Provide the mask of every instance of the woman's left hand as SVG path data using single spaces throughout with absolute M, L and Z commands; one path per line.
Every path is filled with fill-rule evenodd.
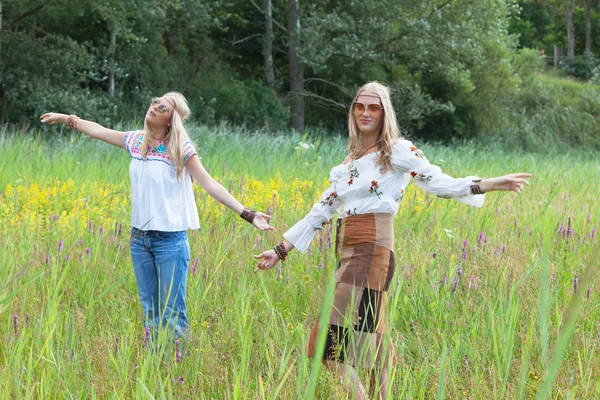
M 529 181 L 524 178 L 528 178 L 533 175 L 529 173 L 515 173 L 499 177 L 483 179 L 480 183 L 481 190 L 485 193 L 491 191 L 513 191 L 517 193 L 521 192 L 525 185 L 529 185 Z
M 267 230 L 274 230 L 275 228 L 269 225 L 268 220 L 270 219 L 270 215 L 265 214 L 261 212 L 255 212 L 255 217 L 252 223 L 253 226 L 258 229 L 262 231 Z

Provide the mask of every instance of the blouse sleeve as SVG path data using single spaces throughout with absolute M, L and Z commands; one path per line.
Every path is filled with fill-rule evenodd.
M 193 155 L 197 155 L 196 149 L 195 148 L 192 142 L 188 141 L 184 143 L 184 165 Z
M 318 203 L 314 204 L 310 212 L 303 219 L 299 221 L 282 236 L 293 244 L 296 249 L 303 253 L 307 250 L 317 230 L 322 229 L 322 225 L 330 220 L 332 216 L 337 210 L 341 204 L 341 202 L 335 190 L 336 185 L 340 178 L 343 172 L 343 165 L 339 165 L 331 170 L 329 181 L 331 186 L 322 194 Z
M 482 207 L 484 202 L 485 195 L 471 195 L 470 188 L 473 180 L 480 179 L 475 176 L 470 176 L 463 178 L 454 178 L 443 173 L 439 167 L 429 163 L 423 152 L 416 147 L 408 140 L 399 140 L 396 144 L 392 156 L 392 164 L 395 169 L 401 172 L 410 174 L 415 184 L 430 193 L 440 197 L 453 199 L 471 206 Z
M 141 131 L 130 131 L 125 134 L 124 139 L 123 146 L 126 151 L 132 155 L 133 155 L 134 149 L 136 147 L 136 143 L 140 142 L 142 141 L 137 139 L 142 135 Z

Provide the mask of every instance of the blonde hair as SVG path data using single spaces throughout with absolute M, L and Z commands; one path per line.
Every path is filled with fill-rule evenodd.
M 402 137 L 390 97 L 390 89 L 386 86 L 376 81 L 372 81 L 359 88 L 353 102 L 354 103 L 363 92 L 371 92 L 376 94 L 380 99 L 383 110 L 383 121 L 382 128 L 377 137 L 377 148 L 380 153 L 377 160 L 377 165 L 379 165 L 382 173 L 392 169 L 391 157 L 394 145 L 397 139 Z M 353 107 L 350 107 L 348 118 L 349 135 L 348 144 L 348 154 L 354 159 L 360 156 L 363 151 L 362 144 L 362 138 L 353 111 Z
M 190 140 L 188 133 L 183 124 L 183 120 L 187 119 L 191 113 L 185 97 L 180 92 L 169 92 L 161 96 L 167 99 L 170 106 L 173 107 L 173 114 L 171 120 L 171 126 L 167 128 L 167 132 L 165 138 L 168 153 L 177 170 L 177 180 L 181 175 L 184 168 L 184 144 Z M 144 137 L 141 147 L 141 151 L 144 158 L 146 157 L 150 146 L 151 130 L 146 120 L 144 122 Z

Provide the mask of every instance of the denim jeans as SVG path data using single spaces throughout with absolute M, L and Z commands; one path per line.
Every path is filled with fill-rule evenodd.
M 144 310 L 145 327 L 171 326 L 177 337 L 187 338 L 188 330 L 188 321 L 185 302 L 186 292 L 186 284 L 190 255 L 189 244 L 186 231 L 171 232 L 157 231 L 142 231 L 136 228 L 132 228 L 131 233 L 130 250 L 140 298 Z

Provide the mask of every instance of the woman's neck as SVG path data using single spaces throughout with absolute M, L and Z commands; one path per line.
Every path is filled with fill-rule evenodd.
M 362 149 L 364 150 L 373 147 L 377 144 L 377 140 L 378 134 L 374 132 L 372 133 L 365 133 L 361 132 L 361 139 Z
M 164 141 L 166 138 L 166 129 L 165 127 L 161 128 L 154 128 L 156 127 L 149 126 L 149 133 L 152 139 L 156 141 Z

